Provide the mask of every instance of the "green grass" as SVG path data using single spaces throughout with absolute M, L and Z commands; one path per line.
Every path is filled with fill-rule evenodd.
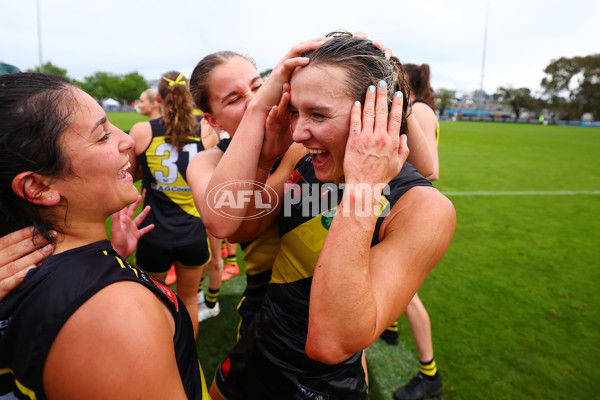
M 437 364 L 444 381 L 444 399 L 595 399 L 600 377 L 596 364 L 600 356 L 600 261 L 600 195 L 574 194 L 570 195 L 448 195 L 455 205 L 458 218 L 457 229 L 447 254 L 429 276 L 419 292 L 431 318 Z M 600 129 L 494 123 L 441 121 L 440 180 L 434 185 L 443 192 L 552 191 L 600 191 Z M 401 345 L 393 348 L 380 341 L 367 350 L 370 379 L 370 399 L 389 400 L 397 387 L 407 382 L 417 371 L 416 349 L 405 319 L 400 317 Z M 223 284 L 220 296 L 221 315 L 199 325 L 198 352 L 207 379 L 211 380 L 217 365 L 234 342 L 238 320 L 236 309 L 246 279 L 241 275 Z
M 136 112 L 106 112 L 107 116 L 110 122 L 114 125 L 125 131 L 129 131 L 134 124 L 141 121 L 148 121 L 147 117 L 143 116 Z

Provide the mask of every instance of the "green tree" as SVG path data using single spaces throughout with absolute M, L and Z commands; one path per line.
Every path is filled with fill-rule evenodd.
M 509 87 L 499 87 L 497 91 L 494 95 L 494 98 L 501 103 L 510 106 L 515 114 L 515 118 L 518 119 L 522 111 L 526 109 L 534 110 L 538 108 L 536 100 L 531 95 L 530 89 L 526 88 L 519 88 L 517 89 Z
M 41 66 L 38 66 L 33 69 L 27 69 L 27 72 L 43 72 L 51 74 L 59 75 L 65 77 L 67 77 L 67 70 L 54 65 L 49 61 Z
M 545 94 L 550 100 L 548 104 L 557 112 L 561 118 L 570 119 L 580 118 L 583 113 L 589 112 L 593 114 L 595 119 L 600 118 L 600 53 L 587 56 L 567 58 L 563 57 L 553 61 L 544 69 L 545 77 L 540 82 Z M 560 97 L 566 98 L 565 104 L 559 100 Z
M 119 76 L 104 72 L 96 72 L 94 75 L 85 77 L 83 82 L 79 82 L 79 86 L 98 101 L 109 98 L 113 98 L 122 103 L 130 103 L 139 97 L 140 93 L 149 87 L 145 79 L 135 71 L 124 76 Z
M 442 88 L 437 92 L 437 97 L 436 106 L 439 111 L 439 115 L 442 116 L 446 109 L 450 108 L 455 95 L 455 91 L 453 91 L 446 89 Z
M 262 78 L 260 79 L 266 80 L 270 75 L 272 71 L 272 69 L 268 69 L 263 71 L 258 75 Z
M 145 90 L 149 88 L 149 86 L 147 82 L 143 76 L 136 72 L 131 72 L 121 78 L 121 81 L 117 87 L 116 92 L 114 96 L 115 99 L 121 102 L 130 103 L 137 99 L 141 93 Z

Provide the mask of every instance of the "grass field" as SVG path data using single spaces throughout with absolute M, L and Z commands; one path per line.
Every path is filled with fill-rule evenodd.
M 458 222 L 453 241 L 446 255 L 426 280 L 419 292 L 431 316 L 437 364 L 444 381 L 444 399 L 594 399 L 600 384 L 600 374 L 596 364 L 600 356 L 600 215 L 600 129 L 494 123 L 441 121 L 440 180 L 434 185 L 452 200 L 457 210 Z M 407 382 L 417 371 L 416 349 L 405 319 L 400 317 L 401 345 L 393 347 L 379 341 L 367 350 L 370 380 L 370 399 L 390 399 L 395 388 Z M 224 283 L 220 297 L 221 315 L 199 325 L 198 353 L 208 380 L 212 378 L 216 366 L 234 342 L 238 318 L 235 310 L 245 283 L 243 275 Z M 144 117 L 108 114 L 113 122 L 124 130 Z

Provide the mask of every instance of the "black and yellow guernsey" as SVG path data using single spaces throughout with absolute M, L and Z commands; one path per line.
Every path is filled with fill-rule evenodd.
M 189 136 L 186 143 L 179 152 L 170 142 L 170 137 L 166 133 L 161 118 L 149 120 L 152 130 L 152 139 L 145 151 L 138 156 L 138 162 L 143 171 L 142 187 L 146 189 L 145 204 L 151 206 L 152 210 L 140 225 L 145 226 L 154 224 L 155 228 L 144 236 L 144 240 L 160 247 L 183 246 L 193 243 L 206 241 L 206 229 L 195 206 L 191 190 L 187 182 L 186 173 L 187 167 L 190 161 L 197 153 L 205 150 L 201 140 L 199 128 L 195 136 Z
M 305 352 L 308 323 L 309 300 L 313 273 L 336 208 L 341 201 L 343 192 L 341 186 L 321 182 L 316 178 L 311 156 L 307 156 L 299 162 L 287 185 L 283 208 L 279 218 L 280 249 L 273 266 L 272 277 L 261 308 L 246 337 L 239 341 L 219 368 L 216 375 L 216 384 L 226 399 L 248 398 L 253 399 L 314 399 L 329 400 L 367 399 L 367 390 L 364 373 L 361 362 L 361 351 L 339 364 L 329 365 L 310 359 Z M 400 174 L 390 182 L 381 199 L 380 211 L 372 241 L 372 246 L 378 243 L 379 231 L 385 216 L 403 194 L 415 186 L 432 186 L 412 165 L 405 163 Z
M 46 399 L 43 384 L 43 367 L 50 348 L 61 328 L 69 318 L 85 301 L 110 284 L 121 281 L 131 281 L 139 283 L 155 294 L 169 309 L 174 319 L 175 329 L 173 344 L 180 376 L 188 399 L 209 399 L 207 387 L 198 361 L 191 320 L 182 302 L 169 287 L 151 278 L 141 270 L 130 265 L 115 252 L 107 239 L 48 257 L 40 267 L 29 272 L 22 284 L 0 302 L 0 394 L 12 393 L 19 399 Z

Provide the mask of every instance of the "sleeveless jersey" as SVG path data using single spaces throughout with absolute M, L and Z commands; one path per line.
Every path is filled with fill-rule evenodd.
M 149 121 L 152 129 L 152 140 L 144 152 L 137 157 L 138 161 L 142 168 L 143 174 L 142 187 L 146 189 L 145 204 L 152 207 L 151 211 L 142 223 L 142 227 L 155 223 L 155 228 L 144 236 L 145 240 L 155 245 L 163 247 L 180 246 L 186 245 L 206 238 L 206 229 L 195 206 L 192 193 L 186 178 L 186 170 L 191 159 L 199 152 L 205 150 L 201 140 L 199 127 L 195 136 L 189 136 L 187 142 L 179 152 L 170 142 L 170 136 L 166 135 L 162 117 Z
M 40 267 L 29 272 L 23 283 L 0 303 L 0 394 L 13 393 L 19 399 L 46 399 L 43 384 L 43 370 L 45 361 L 52 344 L 60 330 L 71 315 L 86 301 L 100 290 L 115 282 L 132 281 L 141 284 L 156 295 L 169 309 L 175 321 L 175 331 L 173 342 L 179 373 L 189 399 L 208 399 L 207 388 L 199 365 L 191 320 L 182 302 L 169 287 L 152 279 L 142 271 L 130 265 L 113 250 L 109 240 L 104 240 L 48 257 Z
M 289 197 L 284 198 L 284 208 L 280 214 L 279 231 L 281 246 L 273 267 L 272 277 L 261 309 L 248 333 L 248 342 L 241 345 L 248 349 L 245 356 L 248 367 L 245 372 L 252 375 L 246 382 L 255 381 L 249 392 L 256 392 L 261 399 L 295 398 L 300 399 L 367 399 L 364 372 L 361 363 L 361 351 L 337 365 L 329 365 L 310 359 L 305 352 L 310 294 L 313 273 L 336 208 L 341 201 L 343 191 L 333 184 L 320 182 L 315 175 L 311 156 L 306 156 L 297 164 L 296 169 L 287 184 L 287 197 L 293 192 L 294 200 L 289 202 Z M 372 241 L 372 246 L 378 243 L 379 231 L 385 216 L 402 195 L 415 186 L 432 186 L 412 165 L 405 163 L 399 175 L 390 182 L 381 199 L 380 211 Z

